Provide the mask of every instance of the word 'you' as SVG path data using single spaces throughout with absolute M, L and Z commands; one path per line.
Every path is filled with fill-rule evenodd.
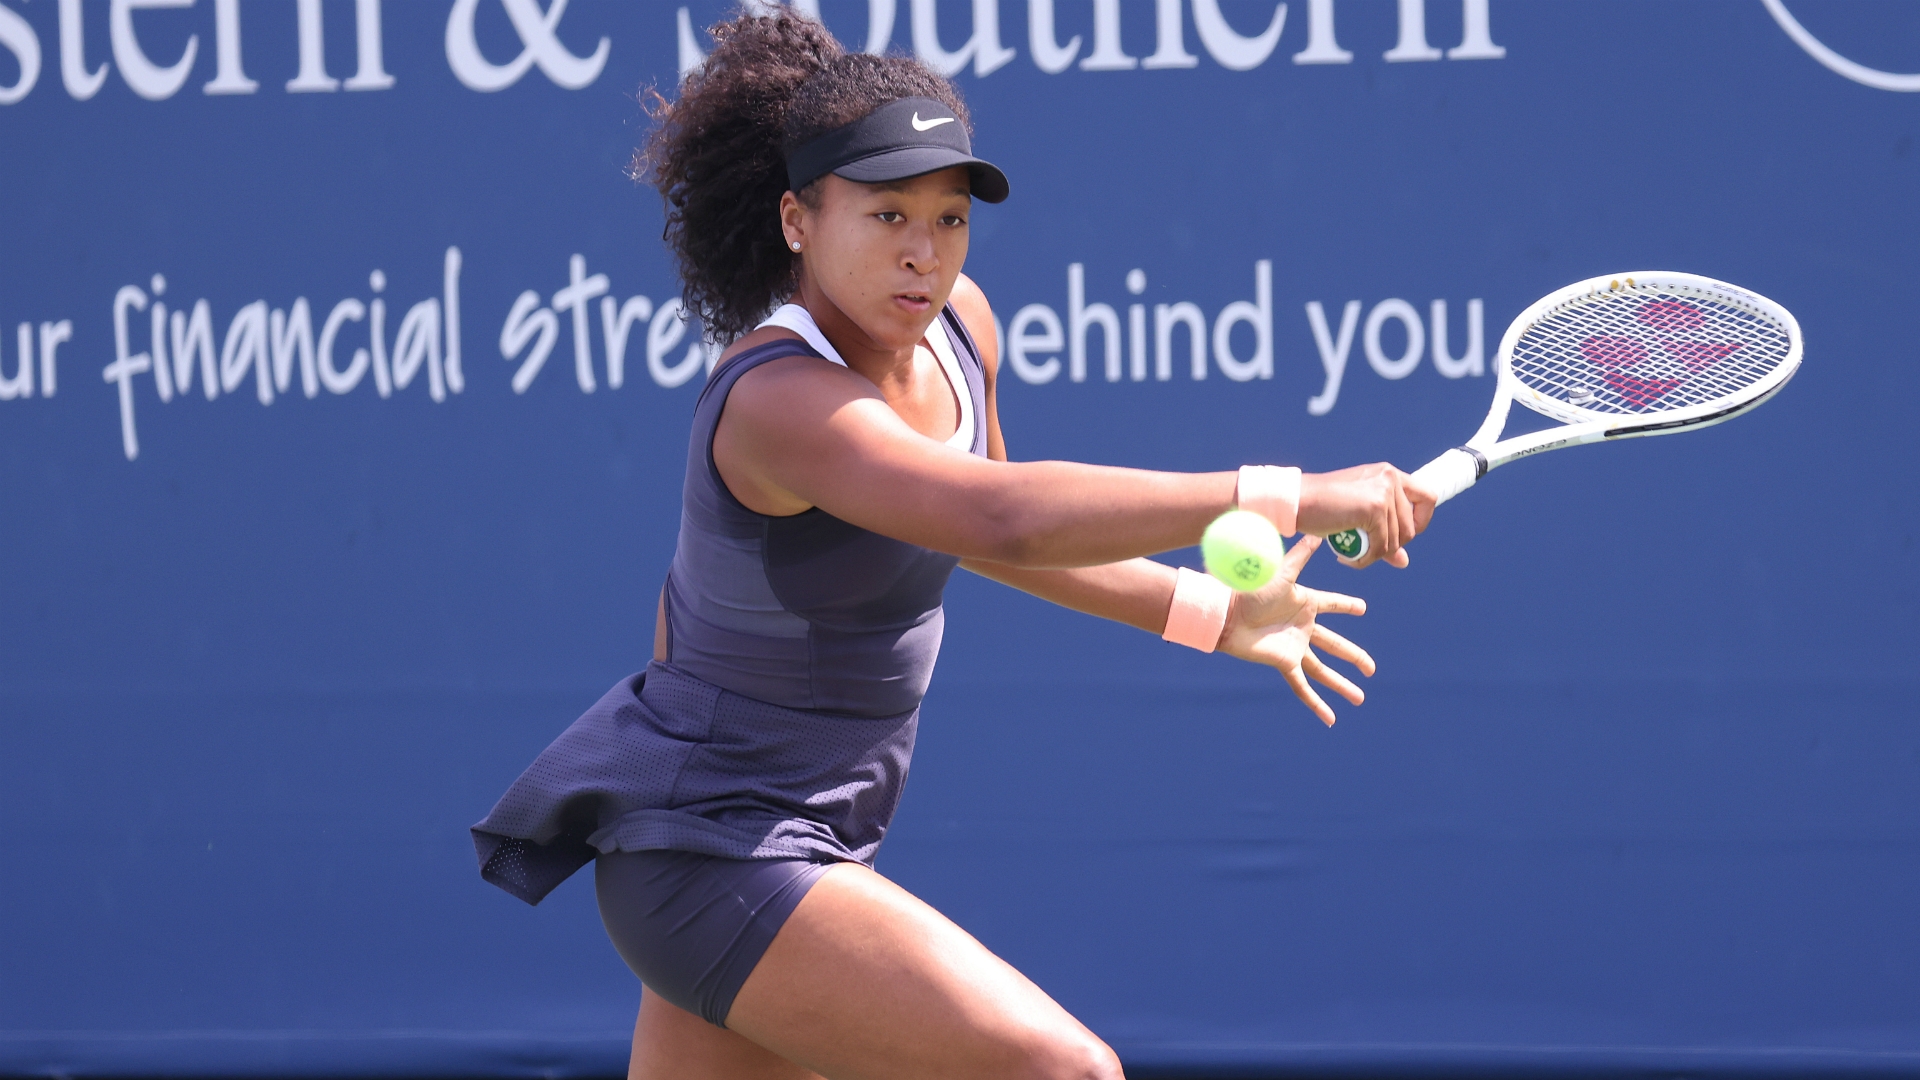
M 1193 380 L 1205 380 L 1213 369 L 1235 383 L 1272 378 L 1275 370 L 1274 313 L 1271 260 L 1258 260 L 1253 267 L 1253 299 L 1228 302 L 1212 318 L 1195 302 L 1126 304 L 1124 321 L 1114 305 L 1088 299 L 1085 265 L 1077 262 L 1067 266 L 1065 314 L 1044 302 L 1019 307 L 1001 337 L 1008 366 L 1023 383 L 1050 384 L 1064 372 L 1071 383 L 1088 380 L 1090 341 L 1098 334 L 1100 368 L 1107 382 L 1171 381 L 1178 366 Z M 1324 372 L 1324 388 L 1306 402 L 1310 415 L 1326 415 L 1337 402 L 1357 332 L 1369 367 L 1383 379 L 1400 380 L 1410 376 L 1428 355 L 1440 376 L 1455 379 L 1484 374 L 1484 301 L 1467 300 L 1466 348 L 1458 357 L 1450 354 L 1447 301 L 1433 300 L 1427 323 L 1409 301 L 1393 297 L 1376 303 L 1361 322 L 1362 301 L 1345 304 L 1337 331 L 1331 328 L 1322 302 L 1305 303 L 1306 320 Z M 1399 323 L 1405 340 L 1400 356 L 1390 356 L 1383 339 L 1388 323 Z M 1147 291 L 1146 271 L 1135 267 L 1125 275 L 1126 291 L 1137 297 Z M 1235 352 L 1235 330 L 1251 330 L 1252 346 L 1243 357 Z M 1183 350 L 1186 363 L 1175 365 Z

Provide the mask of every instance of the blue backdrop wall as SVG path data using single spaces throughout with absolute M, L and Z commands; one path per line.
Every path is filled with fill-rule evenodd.
M 971 263 L 1006 328 L 1001 410 L 1013 454 L 1179 469 L 1422 461 L 1470 432 L 1492 390 L 1483 355 L 1527 302 L 1576 278 L 1641 268 L 1704 272 L 1773 296 L 1799 314 L 1809 342 L 1804 372 L 1766 409 L 1707 434 L 1560 454 L 1515 468 L 1443 509 L 1406 573 L 1313 564 L 1307 578 L 1372 602 L 1352 631 L 1382 662 L 1368 704 L 1323 730 L 1269 673 L 1179 649 L 959 575 L 911 787 L 879 865 L 1024 969 L 1140 1067 L 1517 1071 L 1597 1069 L 1920 1072 L 1920 677 L 1920 454 L 1909 410 L 1920 381 L 1920 75 L 1920 7 L 1896 3 L 1514 3 L 1507 0 L 819 0 L 817 11 L 846 42 L 915 52 L 955 72 L 1015 196 L 976 213 Z M 550 737 L 643 658 L 673 534 L 685 430 L 706 354 L 679 314 L 656 198 L 622 173 L 644 126 L 635 91 L 695 63 L 720 4 L 543 0 L 0 0 L 0 815 L 11 824 L 0 890 L 0 1074 L 563 1074 L 620 1072 L 639 987 L 605 943 L 584 878 L 533 910 L 478 881 L 466 828 Z

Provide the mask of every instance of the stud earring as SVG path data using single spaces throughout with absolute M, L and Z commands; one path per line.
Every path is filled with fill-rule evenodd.
M 801 244 L 797 241 L 790 242 L 791 249 L 795 252 L 799 252 L 801 249 Z

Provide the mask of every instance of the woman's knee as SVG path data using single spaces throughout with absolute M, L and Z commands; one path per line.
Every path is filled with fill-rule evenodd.
M 1051 1040 L 1047 1046 L 1035 1055 L 1028 1073 L 1032 1080 L 1124 1080 L 1124 1074 L 1118 1058 L 1108 1046 L 1090 1034 L 1082 1031 Z
M 1083 1059 L 1075 1076 L 1089 1080 L 1124 1080 L 1124 1073 L 1119 1059 L 1112 1049 L 1098 1039 L 1091 1039 L 1083 1052 Z

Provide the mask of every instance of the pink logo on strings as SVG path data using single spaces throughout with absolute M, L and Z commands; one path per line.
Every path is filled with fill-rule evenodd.
M 1666 342 L 1664 346 L 1666 350 L 1684 363 L 1690 371 L 1697 371 L 1718 361 L 1744 347 L 1743 343 Z
M 1583 340 L 1579 348 L 1584 359 L 1602 369 L 1604 381 L 1624 400 L 1637 407 L 1647 407 L 1681 383 L 1683 379 L 1652 379 L 1639 377 L 1624 370 L 1643 362 L 1648 355 L 1644 346 L 1631 338 L 1603 335 L 1599 335 Z
M 1605 335 L 1597 335 L 1583 340 L 1579 348 L 1583 358 L 1595 365 L 1610 369 L 1629 367 L 1639 364 L 1647 358 L 1646 348 L 1633 338 Z
M 1626 403 L 1639 408 L 1649 407 L 1684 382 L 1687 377 L 1661 378 L 1643 377 L 1626 371 L 1648 359 L 1647 347 L 1632 338 L 1610 335 L 1598 335 L 1585 339 L 1580 346 L 1581 357 L 1602 370 L 1603 379 Z M 1653 300 L 1640 305 L 1633 315 L 1638 322 L 1659 333 L 1682 333 L 1703 330 L 1708 319 L 1698 306 L 1681 300 Z M 1745 346 L 1743 342 L 1723 343 L 1685 341 L 1663 341 L 1659 346 L 1685 366 L 1689 372 L 1699 372 Z
M 1642 304 L 1635 313 L 1635 319 L 1653 329 L 1673 332 L 1697 330 L 1702 328 L 1706 321 L 1704 313 L 1695 305 L 1679 300 L 1655 300 Z

